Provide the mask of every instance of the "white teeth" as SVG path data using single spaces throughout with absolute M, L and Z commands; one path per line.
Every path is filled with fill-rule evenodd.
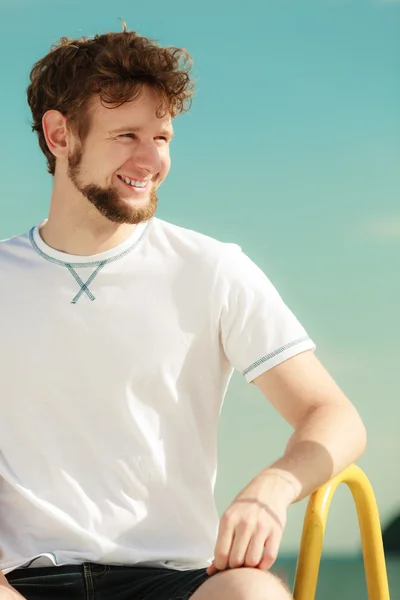
M 124 182 L 133 187 L 139 187 L 143 188 L 147 185 L 147 181 L 144 181 L 132 180 L 126 177 L 120 176 L 120 177 Z

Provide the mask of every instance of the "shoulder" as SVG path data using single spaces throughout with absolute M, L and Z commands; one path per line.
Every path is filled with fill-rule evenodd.
M 243 250 L 238 243 L 222 241 L 190 229 L 180 227 L 159 219 L 154 219 L 153 228 L 154 243 L 162 253 L 163 258 L 172 256 L 175 260 L 175 266 L 178 263 L 196 273 L 197 277 L 203 274 L 208 277 L 212 277 L 215 293 L 236 295 L 241 294 L 251 294 L 257 291 L 263 294 L 275 293 L 274 287 L 265 273 Z
M 211 260 L 215 265 L 215 262 L 225 261 L 227 257 L 240 254 L 242 249 L 235 243 L 222 241 L 197 231 L 179 226 L 157 218 L 154 218 L 152 226 L 152 234 L 157 240 L 158 244 L 163 245 L 166 249 L 170 248 L 181 255 L 184 259 L 197 257 L 206 261 Z
M 0 239 L 0 262 L 4 263 L 8 260 L 21 258 L 25 255 L 27 250 L 31 250 L 32 248 L 29 236 L 29 232 L 25 233 L 16 235 L 5 239 Z

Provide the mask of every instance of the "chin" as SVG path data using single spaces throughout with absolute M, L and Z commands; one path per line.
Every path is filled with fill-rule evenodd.
M 121 199 L 124 205 L 135 205 L 145 206 L 149 204 L 151 199 L 147 196 L 144 198 L 125 197 Z

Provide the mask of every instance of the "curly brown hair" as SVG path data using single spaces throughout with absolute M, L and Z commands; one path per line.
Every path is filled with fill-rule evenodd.
M 47 146 L 42 125 L 42 117 L 49 109 L 57 110 L 67 117 L 70 130 L 83 142 L 90 128 L 89 108 L 91 99 L 97 94 L 104 105 L 115 107 L 136 99 L 140 94 L 144 85 L 149 85 L 160 94 L 159 117 L 168 112 L 174 117 L 183 112 L 189 110 L 194 92 L 193 81 L 189 74 L 193 61 L 186 49 L 173 47 L 160 47 L 157 42 L 126 29 L 126 24 L 123 20 L 123 31 L 118 33 L 110 32 L 92 37 L 82 37 L 78 39 L 61 38 L 57 44 L 53 45 L 49 53 L 36 63 L 31 70 L 27 96 L 33 118 L 32 129 L 38 133 L 39 145 L 47 159 L 49 173 L 54 175 L 56 159 Z

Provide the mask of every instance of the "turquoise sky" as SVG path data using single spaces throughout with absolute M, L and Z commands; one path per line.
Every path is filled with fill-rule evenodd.
M 0 168 L 2 188 L 0 199 L 0 239 L 24 231 L 46 216 L 52 182 L 32 132 L 25 94 L 31 67 L 63 35 L 70 37 L 120 30 L 119 16 L 126 19 L 128 27 L 168 45 L 184 46 L 193 54 L 198 92 L 191 112 L 176 119 L 172 171 L 160 194 L 159 217 L 238 244 L 265 270 L 317 344 L 319 356 L 361 412 L 369 432 L 369 448 L 361 462 L 375 487 L 384 522 L 400 507 L 399 444 L 397 438 L 400 419 L 399 317 L 400 183 L 400 2 L 385 0 L 248 0 L 244 2 L 221 0 L 179 0 L 140 2 L 117 0 L 0 0 Z M 289 430 L 259 394 L 235 375 L 221 422 L 221 459 L 216 501 L 222 510 L 247 479 L 282 452 Z M 334 504 L 325 545 L 332 552 L 358 549 L 358 530 L 348 494 L 341 490 Z M 282 549 L 296 552 L 305 503 L 293 508 Z

